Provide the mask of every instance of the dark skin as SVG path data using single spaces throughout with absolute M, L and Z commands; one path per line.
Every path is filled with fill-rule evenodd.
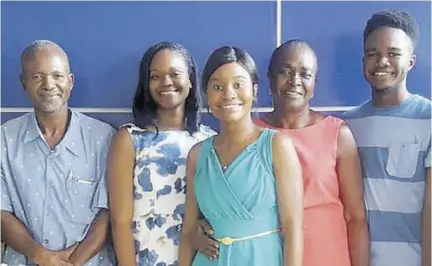
M 267 122 L 273 125 L 281 126 L 282 122 L 286 125 L 301 127 L 307 126 L 323 119 L 323 116 L 310 116 L 309 110 L 303 112 L 304 101 L 308 101 L 313 95 L 313 90 L 304 90 L 303 87 L 297 86 L 290 92 L 288 89 L 284 90 L 275 90 L 271 92 L 279 97 L 274 97 L 275 111 L 266 118 Z M 195 234 L 191 234 L 192 243 L 194 247 L 208 257 L 214 259 L 218 257 L 218 245 L 216 241 L 211 238 L 213 232 L 209 224 L 204 220 L 200 220 Z M 316 72 L 316 66 L 317 64 L 315 54 L 305 54 L 310 65 L 302 68 L 295 82 L 305 84 L 306 89 L 314 86 L 315 82 L 314 69 Z M 277 70 L 280 78 L 285 80 L 279 81 L 279 83 L 284 83 L 289 78 L 296 78 L 292 75 L 295 71 L 294 67 L 286 64 L 285 67 Z M 286 109 L 291 110 L 301 109 L 302 111 L 296 113 L 303 119 L 292 119 L 291 117 L 282 121 L 282 119 L 275 119 L 280 117 L 284 114 Z M 270 86 L 273 88 L 278 87 L 277 82 L 274 78 L 269 76 Z M 210 248 L 202 248 L 204 247 L 212 247 Z M 292 99 L 289 101 L 286 99 Z
M 318 123 L 326 117 L 322 114 L 309 109 L 309 102 L 313 94 L 317 72 L 317 60 L 315 54 L 311 48 L 304 44 L 295 44 L 285 48 L 281 51 L 272 73 L 269 73 L 270 84 L 275 102 L 275 111 L 269 114 L 264 120 L 274 126 L 286 129 L 295 129 L 308 127 Z M 352 133 L 346 124 L 342 124 L 339 133 L 337 148 L 337 169 L 341 201 L 344 207 L 344 215 L 347 226 L 350 258 L 353 266 L 369 266 L 369 238 L 366 219 L 365 205 L 363 199 L 363 181 L 361 167 L 356 145 Z M 297 92 L 296 96 L 291 92 Z
M 410 95 L 406 83 L 407 76 L 409 72 L 415 64 L 416 58 L 412 41 L 403 30 L 386 27 L 382 27 L 371 33 L 366 40 L 363 59 L 363 66 L 365 79 L 369 82 L 372 92 L 372 101 L 375 106 L 380 107 L 386 107 L 397 106 L 407 99 Z M 430 187 L 431 169 L 427 167 L 426 174 L 426 188 L 422 214 L 422 234 L 421 238 L 422 248 L 422 266 L 431 266 L 431 194 Z
M 134 210 L 133 207 L 133 173 L 135 165 L 135 152 L 132 141 L 126 129 L 121 129 L 117 134 L 114 139 L 111 146 L 108 158 L 108 183 L 111 219 L 113 240 L 118 266 L 132 266 L 136 264 L 134 240 L 132 232 L 132 226 Z M 149 87 L 151 96 L 158 105 L 157 114 L 157 124 L 159 131 L 180 130 L 184 130 L 185 112 L 185 103 L 191 88 L 187 64 L 182 56 L 176 52 L 165 49 L 158 52 L 153 58 L 150 68 L 150 76 Z M 149 127 L 148 130 L 153 131 L 154 127 Z
M 21 82 L 29 98 L 33 105 L 38 124 L 48 145 L 53 149 L 62 139 L 67 129 L 68 111 L 68 101 L 74 82 L 74 76 L 70 71 L 68 59 L 63 50 L 53 45 L 46 45 L 43 49 L 31 52 L 24 57 L 22 67 Z M 54 251 L 48 250 L 33 239 L 24 224 L 11 213 L 5 211 L 1 211 L 1 222 L 2 240 L 10 247 L 27 257 L 34 263 L 41 266 L 75 266 L 82 265 L 100 251 L 106 245 L 109 224 L 108 211 L 103 208 L 97 215 L 84 240 L 71 246 L 64 250 Z
M 275 127 L 287 129 L 296 129 L 308 127 L 318 123 L 324 119 L 325 115 L 311 110 L 308 103 L 313 96 L 318 66 L 316 55 L 312 49 L 306 45 L 301 43 L 286 47 L 279 52 L 275 65 L 268 74 L 270 86 L 274 99 L 274 111 L 267 115 L 263 120 Z M 347 224 L 350 256 L 353 266 L 369 266 L 369 236 L 367 227 L 365 207 L 363 199 L 363 181 L 359 157 L 353 136 L 347 125 L 343 124 L 340 129 L 338 142 L 337 161 L 337 170 L 339 178 L 340 195 L 345 211 L 345 219 Z M 214 245 L 215 241 L 205 235 L 212 235 L 211 227 L 203 219 L 199 224 L 198 228 L 193 235 L 194 245 L 198 250 L 210 258 L 216 258 L 219 254 L 213 250 L 198 248 L 207 245 Z
M 28 258 L 37 265 L 44 266 L 46 265 L 51 266 L 71 266 L 75 265 L 69 260 L 69 258 L 76 248 L 77 244 L 72 246 L 67 249 L 59 251 L 51 251 L 45 248 L 38 242 L 33 239 L 24 224 L 11 213 L 6 211 L 1 211 L 1 217 L 2 239 L 5 243 L 8 246 L 19 252 Z
M 372 98 L 373 104 L 378 107 L 389 107 L 398 105 L 408 98 L 410 94 L 407 89 L 406 82 L 408 72 L 412 69 L 416 61 L 416 57 L 414 53 L 414 48 L 411 40 L 405 32 L 399 29 L 383 27 L 376 30 L 369 35 L 365 42 L 363 60 L 363 65 L 364 77 L 371 86 Z
M 250 113 L 257 90 L 257 85 L 252 84 L 251 78 L 246 70 L 237 63 L 230 63 L 221 66 L 213 73 L 207 85 L 207 94 L 209 107 L 213 115 L 219 119 L 221 127 L 220 134 L 215 137 L 214 144 L 221 165 L 229 167 L 231 163 L 246 146 L 257 140 L 263 129 L 254 125 Z M 289 233 L 284 240 L 284 266 L 301 266 L 303 257 L 303 232 L 302 228 L 303 218 L 303 193 L 301 173 L 301 168 L 294 148 L 290 139 L 280 134 L 276 134 L 273 141 L 274 164 L 278 202 L 279 206 L 281 226 Z M 179 254 L 179 266 L 190 266 L 197 250 L 209 253 L 211 258 L 217 258 L 212 252 L 217 251 L 213 240 L 206 237 L 202 234 L 203 230 L 198 224 L 199 210 L 194 194 L 194 186 L 195 168 L 200 149 L 200 143 L 194 146 L 189 154 L 187 164 L 187 173 L 188 187 L 186 199 L 186 208 L 185 219 L 182 229 Z M 199 242 L 200 236 L 207 247 L 198 249 L 195 245 Z M 201 233 L 196 233 L 198 227 Z M 290 158 L 286 163 L 285 158 Z

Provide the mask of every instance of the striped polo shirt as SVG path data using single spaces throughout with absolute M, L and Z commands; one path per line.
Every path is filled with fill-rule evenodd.
M 371 100 L 344 114 L 357 143 L 361 160 L 364 178 L 365 197 L 371 241 L 371 266 L 421 266 L 421 224 L 425 185 L 426 169 L 431 167 L 431 101 L 419 95 L 412 95 L 398 106 L 387 108 L 373 107 Z

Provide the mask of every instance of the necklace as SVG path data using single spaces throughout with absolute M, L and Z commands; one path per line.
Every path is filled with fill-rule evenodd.
M 254 130 L 249 134 L 244 138 L 244 140 L 238 145 L 240 152 L 246 145 L 247 141 L 253 136 L 256 134 L 255 130 Z M 228 167 L 230 163 L 226 163 L 224 159 L 221 155 L 218 155 L 219 159 L 222 170 L 225 172 Z M 234 156 L 234 161 L 237 156 L 238 156 L 237 154 L 235 158 Z

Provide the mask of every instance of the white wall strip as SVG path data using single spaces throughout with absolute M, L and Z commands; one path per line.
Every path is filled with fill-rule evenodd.
M 276 48 L 280 46 L 282 43 L 282 0 L 276 0 Z
M 131 113 L 131 109 L 127 108 L 84 108 L 76 107 L 78 108 L 70 107 L 73 109 L 80 112 L 85 113 L 105 113 L 109 114 L 124 113 Z M 346 111 L 351 109 L 356 106 L 326 106 L 324 107 L 311 107 L 313 110 L 327 112 L 331 112 Z M 0 109 L 0 113 L 24 113 L 33 112 L 33 108 L 17 107 L 5 107 Z M 273 107 L 257 107 L 252 109 L 255 112 L 271 112 L 273 109 Z M 207 113 L 207 109 L 202 109 L 201 112 L 203 113 Z

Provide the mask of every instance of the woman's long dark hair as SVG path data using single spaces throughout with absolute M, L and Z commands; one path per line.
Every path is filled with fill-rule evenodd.
M 145 128 L 149 126 L 155 127 L 158 133 L 158 128 L 154 122 L 157 118 L 157 111 L 158 105 L 151 96 L 149 88 L 150 74 L 150 66 L 155 55 L 160 51 L 166 49 L 173 51 L 181 55 L 184 59 L 188 68 L 188 72 L 191 85 L 191 89 L 186 99 L 185 109 L 186 129 L 191 133 L 197 132 L 199 127 L 200 119 L 200 115 L 199 110 L 202 104 L 198 87 L 197 68 L 194 58 L 189 53 L 182 45 L 175 43 L 165 42 L 161 42 L 149 48 L 144 54 L 140 63 L 138 84 L 133 101 L 132 111 L 134 119 L 134 124 L 141 128 Z

